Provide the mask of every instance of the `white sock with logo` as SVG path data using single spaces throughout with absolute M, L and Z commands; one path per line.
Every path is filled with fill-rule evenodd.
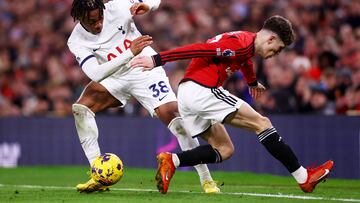
M 169 123 L 168 128 L 177 138 L 180 146 L 183 151 L 186 151 L 197 147 L 200 146 L 199 142 L 196 138 L 192 138 L 191 136 L 186 130 L 183 126 L 184 126 L 183 120 L 179 117 L 176 117 Z M 195 166 L 194 166 L 199 176 L 201 184 L 202 184 L 207 180 L 211 181 L 213 180 L 211 176 L 210 172 L 206 164 L 200 164 Z M 177 167 L 178 167 L 180 163 L 179 159 L 176 154 L 173 154 L 173 162 L 176 168 Z
M 95 119 L 95 114 L 87 107 L 81 104 L 73 104 L 72 107 L 73 113 L 75 120 L 76 127 L 80 142 L 87 158 L 90 164 L 96 159 L 96 157 L 100 155 L 100 150 L 98 142 L 98 130 L 97 125 Z

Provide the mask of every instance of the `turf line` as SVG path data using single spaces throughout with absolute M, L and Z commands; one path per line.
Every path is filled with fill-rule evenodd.
M 223 192 L 218 195 L 230 195 L 243 196 L 264 197 L 281 198 L 292 199 L 313 200 L 337 201 L 346 202 L 360 202 L 360 199 L 346 198 L 331 198 L 327 197 L 311 196 L 289 195 L 291 194 L 272 194 L 256 193 L 234 192 Z M 75 192 L 75 187 L 55 186 L 30 185 L 14 185 L 0 184 L 0 187 L 15 187 L 20 188 L 41 189 L 61 189 L 74 190 Z M 157 192 L 157 190 L 153 189 L 146 189 L 124 188 L 111 188 L 111 190 L 118 191 L 124 191 L 145 192 Z M 172 190 L 171 192 L 183 193 L 202 194 L 204 194 L 202 192 L 178 191 L 174 191 Z

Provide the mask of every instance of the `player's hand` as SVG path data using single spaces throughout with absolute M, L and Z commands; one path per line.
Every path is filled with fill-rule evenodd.
M 153 43 L 152 38 L 151 36 L 145 35 L 143 36 L 141 36 L 132 41 L 130 48 L 130 49 L 134 56 L 138 55 L 145 47 L 151 45 Z
M 153 60 L 151 56 L 138 56 L 134 58 L 130 61 L 130 66 L 133 68 L 139 68 L 139 67 L 143 68 L 143 71 L 149 71 L 153 69 L 155 65 L 154 64 Z
M 249 87 L 249 92 L 252 97 L 256 100 L 257 99 L 263 94 L 266 89 L 262 84 L 258 82 L 258 85 L 253 87 Z
M 143 3 L 137 3 L 133 4 L 130 8 L 130 11 L 133 16 L 136 15 L 142 15 L 149 11 L 150 9 L 150 8 L 147 4 Z

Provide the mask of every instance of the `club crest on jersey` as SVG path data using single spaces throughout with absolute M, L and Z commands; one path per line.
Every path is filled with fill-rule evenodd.
M 227 49 L 222 52 L 222 56 L 227 57 L 235 56 L 235 52 L 229 49 Z
M 124 29 L 123 31 L 123 26 L 121 26 L 116 28 L 120 31 L 121 31 L 122 34 L 125 34 L 126 33 Z

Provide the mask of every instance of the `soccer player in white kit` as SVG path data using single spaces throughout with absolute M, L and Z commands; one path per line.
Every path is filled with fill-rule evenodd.
M 152 115 L 156 115 L 169 129 L 177 138 L 181 149 L 185 151 L 199 146 L 198 139 L 192 139 L 183 127 L 183 121 L 178 115 L 176 97 L 171 88 L 167 77 L 162 67 L 155 68 L 151 71 L 144 72 L 140 69 L 132 69 L 127 63 L 136 55 L 150 56 L 157 53 L 149 46 L 152 42 L 151 37 L 147 36 L 141 36 L 132 19 L 133 15 L 141 15 L 151 10 L 158 8 L 161 0 L 149 0 L 145 1 L 139 0 L 114 0 L 104 4 L 101 0 L 73 0 L 71 15 L 74 19 L 79 21 L 68 40 L 69 49 L 75 56 L 81 68 L 92 81 L 85 88 L 77 102 L 72 106 L 76 127 L 80 142 L 90 164 L 100 153 L 98 141 L 98 130 L 95 119 L 95 113 L 110 107 L 119 106 L 124 106 L 131 96 L 135 97 Z M 206 165 L 200 164 L 195 167 L 200 177 L 201 185 L 206 193 L 217 193 L 221 191 L 214 182 Z M 88 192 L 108 190 L 108 188 L 90 179 L 87 183 L 77 185 L 77 190 L 81 192 Z

